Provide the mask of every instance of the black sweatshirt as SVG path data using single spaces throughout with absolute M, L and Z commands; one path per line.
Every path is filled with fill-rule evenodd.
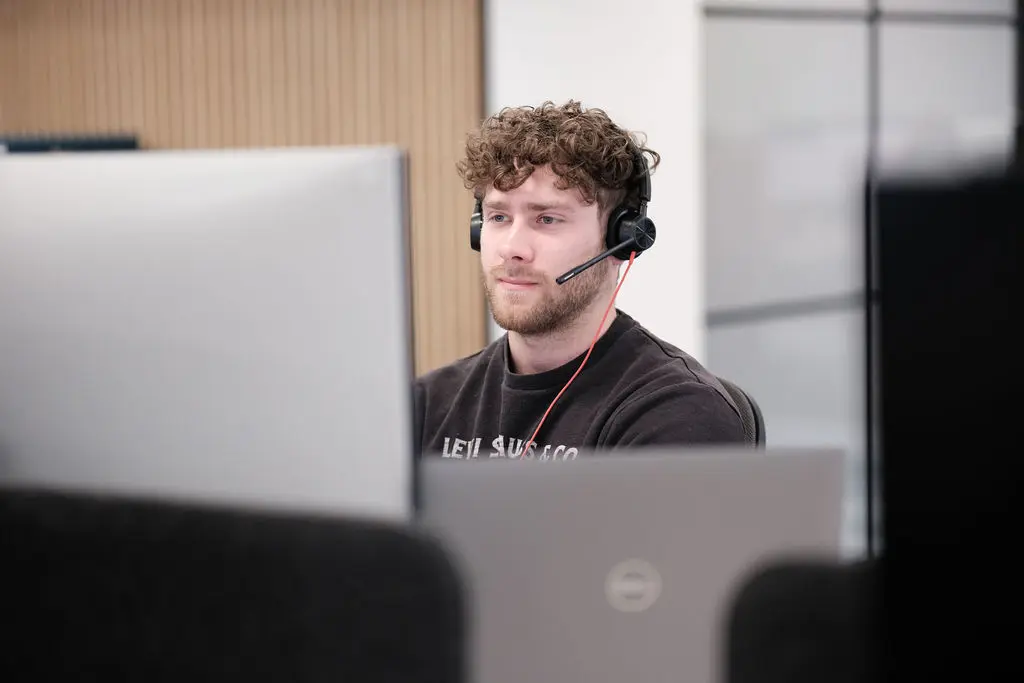
M 542 459 L 573 459 L 579 452 L 654 445 L 686 445 L 743 443 L 742 423 L 736 405 L 716 377 L 683 351 L 661 340 L 623 312 L 617 310 L 617 317 L 595 346 L 584 368 L 552 408 L 526 456 Z M 586 353 L 560 367 L 537 374 L 511 373 L 507 334 L 480 351 L 419 377 L 415 384 L 415 438 L 421 454 L 457 458 L 519 457 L 552 400 L 577 370 Z

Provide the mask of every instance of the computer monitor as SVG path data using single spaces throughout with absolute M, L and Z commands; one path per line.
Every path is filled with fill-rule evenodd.
M 412 341 L 404 152 L 387 147 L 122 152 L 1 156 L 0 172 L 0 483 L 91 490 L 404 519 L 411 513 L 413 448 L 411 430 Z

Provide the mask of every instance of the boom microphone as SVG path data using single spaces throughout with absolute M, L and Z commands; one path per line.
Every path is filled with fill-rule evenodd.
M 603 260 L 621 251 L 629 252 L 634 251 L 639 253 L 651 247 L 655 241 L 656 233 L 653 221 L 644 216 L 632 224 L 632 235 L 627 239 L 619 244 L 612 247 L 582 264 L 575 267 L 555 279 L 557 284 L 561 285 Z
M 561 285 L 613 254 L 620 249 L 631 246 L 634 242 L 632 238 L 619 245 L 615 246 L 596 256 L 584 263 L 573 268 L 564 274 L 556 278 L 556 283 Z

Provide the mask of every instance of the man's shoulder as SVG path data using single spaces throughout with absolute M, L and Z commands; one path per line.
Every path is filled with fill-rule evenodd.
M 688 384 L 693 383 L 707 385 L 721 391 L 728 398 L 728 394 L 716 375 L 693 356 L 678 346 L 658 336 L 637 322 L 628 333 L 631 337 L 630 346 L 635 349 L 634 360 L 635 371 L 660 377 L 669 382 Z
M 602 431 L 602 439 L 607 444 L 626 446 L 716 443 L 742 443 L 745 439 L 740 412 L 733 399 L 716 375 L 679 347 L 664 340 L 638 324 L 630 329 L 627 347 L 633 355 L 622 367 L 622 374 L 611 402 L 608 422 Z
M 484 372 L 496 355 L 503 353 L 504 338 L 500 338 L 491 342 L 480 350 L 422 374 L 416 378 L 415 383 L 418 390 L 430 393 L 435 390 L 440 390 L 445 392 L 451 388 L 465 384 L 470 378 L 479 373 Z
M 739 408 L 719 377 L 691 355 L 676 345 L 661 338 L 637 322 L 628 333 L 631 338 L 629 345 L 635 352 L 627 370 L 630 376 L 630 396 L 625 402 L 642 402 L 646 399 L 658 401 L 677 401 L 689 404 L 696 402 L 703 404 L 703 410 L 722 411 L 738 416 Z

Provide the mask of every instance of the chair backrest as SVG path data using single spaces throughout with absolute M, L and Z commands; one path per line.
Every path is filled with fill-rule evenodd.
M 17 626 L 5 640 L 0 665 L 0 680 L 141 680 L 151 683 L 202 681 L 260 683 L 264 681 L 344 681 L 465 683 L 466 628 L 462 577 L 439 540 L 411 526 L 365 519 L 252 510 L 107 495 L 33 490 L 0 486 L 0 553 L 5 571 L 0 593 L 4 617 Z
M 785 680 L 789 683 L 828 681 L 832 683 L 862 683 L 888 679 L 884 660 L 880 659 L 882 641 L 879 637 L 881 570 L 877 560 L 838 561 L 821 558 L 774 559 L 755 567 L 737 583 L 724 610 L 723 683 L 766 683 Z
M 736 384 L 725 378 L 718 376 L 719 380 L 732 397 L 740 411 L 745 435 L 749 444 L 756 447 L 763 447 L 766 441 L 764 419 L 757 402 L 746 392 Z

